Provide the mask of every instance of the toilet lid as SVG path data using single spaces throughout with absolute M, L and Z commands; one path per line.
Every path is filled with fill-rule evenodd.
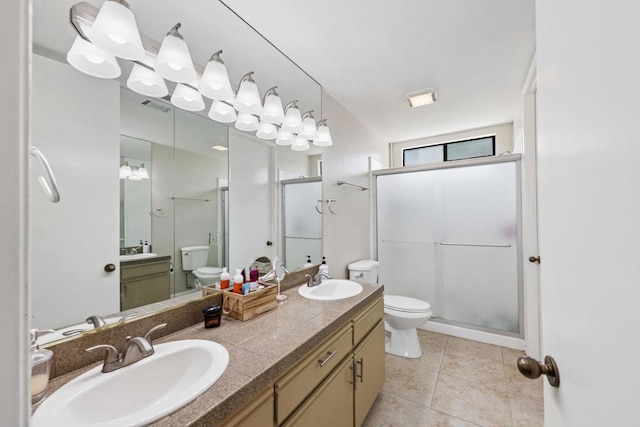
M 416 313 L 428 312 L 431 307 L 427 302 L 413 298 L 403 296 L 389 295 L 384 295 L 384 307 L 386 308 L 403 312 Z
M 197 269 L 197 273 L 204 275 L 217 275 L 221 274 L 222 270 L 221 268 L 213 267 L 202 267 Z

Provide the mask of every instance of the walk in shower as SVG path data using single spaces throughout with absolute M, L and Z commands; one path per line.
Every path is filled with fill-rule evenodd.
M 374 172 L 376 192 L 377 255 L 380 262 L 380 282 L 386 285 L 389 293 L 419 298 L 431 304 L 434 315 L 432 321 L 519 338 L 523 337 L 520 196 L 520 155 L 507 155 L 489 158 L 434 164 L 419 168 L 390 169 Z

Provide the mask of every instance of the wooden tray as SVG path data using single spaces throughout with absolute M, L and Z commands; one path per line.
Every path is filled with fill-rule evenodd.
M 277 307 L 276 295 L 277 293 L 276 286 L 265 283 L 261 283 L 264 287 L 263 289 L 244 295 L 233 293 L 231 288 L 223 290 L 218 290 L 214 288 L 202 287 L 203 295 L 215 293 L 222 293 L 223 299 L 222 314 L 236 319 L 242 321 L 247 321 L 263 313 L 271 310 Z

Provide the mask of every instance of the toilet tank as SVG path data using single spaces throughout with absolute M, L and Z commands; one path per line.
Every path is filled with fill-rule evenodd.
M 201 267 L 205 267 L 207 265 L 209 248 L 208 246 L 190 246 L 181 248 L 182 266 L 182 271 L 192 271 L 196 270 Z
M 360 282 L 377 283 L 378 279 L 378 273 L 379 265 L 378 261 L 372 260 L 361 260 L 356 262 L 355 262 L 348 265 L 349 275 L 349 279 L 355 281 Z

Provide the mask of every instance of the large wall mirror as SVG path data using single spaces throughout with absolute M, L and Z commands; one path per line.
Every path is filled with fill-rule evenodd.
M 193 113 L 177 109 L 166 100 L 145 97 L 125 88 L 130 65 L 121 61 L 122 75 L 119 80 L 103 80 L 87 76 L 70 67 L 63 59 L 76 36 L 68 21 L 69 8 L 76 2 L 34 0 L 34 26 L 32 143 L 46 155 L 60 185 L 61 203 L 50 204 L 39 187 L 37 169 L 30 174 L 30 254 L 33 326 L 40 329 L 91 328 L 84 320 L 92 314 L 119 320 L 121 314 L 136 310 L 144 313 L 168 306 L 156 296 L 153 304 L 132 308 L 123 305 L 123 276 L 129 274 L 124 263 L 144 264 L 143 247 L 167 263 L 169 287 L 161 293 L 169 300 L 200 295 L 198 276 L 183 266 L 183 248 L 206 248 L 206 267 L 242 269 L 258 256 L 283 257 L 290 272 L 302 267 L 309 255 L 318 264 L 322 253 L 320 163 L 321 151 L 297 152 L 208 119 L 205 112 Z M 269 87 L 277 85 L 284 103 L 299 98 L 301 111 L 315 110 L 317 120 L 321 117 L 321 87 L 218 1 L 197 1 L 188 14 L 176 1 L 139 1 L 131 3 L 141 32 L 159 40 L 180 19 L 195 62 L 202 65 L 214 50 L 224 49 L 226 64 L 234 86 L 245 72 L 253 70 L 262 95 Z M 121 256 L 141 255 L 139 259 L 122 261 Z M 137 176 L 122 174 L 125 165 Z M 98 8 L 103 2 L 91 1 Z

